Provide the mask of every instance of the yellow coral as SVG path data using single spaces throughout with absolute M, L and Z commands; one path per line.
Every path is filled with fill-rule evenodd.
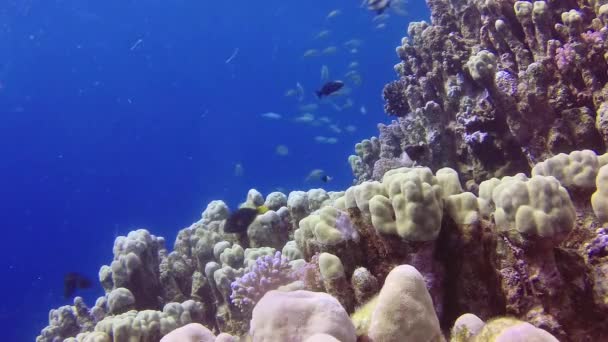
M 351 319 L 355 327 L 357 336 L 367 335 L 370 326 L 371 318 L 373 312 L 377 304 L 378 300 L 378 294 L 372 298 L 368 302 L 356 309 L 354 313 L 351 314 Z
M 502 341 L 521 342 L 525 341 L 546 342 L 557 342 L 558 340 L 552 335 L 543 329 L 537 328 L 530 324 L 510 317 L 501 317 L 489 321 L 473 339 L 474 342 L 491 341 Z

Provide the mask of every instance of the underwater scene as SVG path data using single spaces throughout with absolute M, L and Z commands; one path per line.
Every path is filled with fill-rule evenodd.
M 291 1 L 109 0 L 4 0 L 0 5 L 0 211 L 4 241 L 0 270 L 0 321 L 4 341 L 71 342 L 355 342 L 608 341 L 608 1 L 418 0 Z

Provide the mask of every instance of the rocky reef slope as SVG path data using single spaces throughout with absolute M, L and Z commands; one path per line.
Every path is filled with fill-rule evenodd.
M 249 338 L 254 341 L 305 340 L 322 333 L 340 341 L 400 341 L 403 335 L 418 341 L 487 341 L 497 334 L 539 334 L 548 341 L 585 341 L 607 336 L 608 288 L 608 229 L 602 227 L 608 219 L 608 154 L 598 156 L 591 150 L 557 155 L 534 166 L 529 177 L 523 174 L 488 179 L 480 184 L 478 193 L 464 191 L 457 171 L 446 167 L 433 172 L 427 167 L 398 168 L 388 171 L 380 181 L 366 181 L 343 192 L 326 192 L 321 189 L 270 194 L 266 197 L 251 189 L 243 206 L 267 206 L 270 210 L 256 218 L 243 235 L 222 232 L 229 211 L 222 201 L 211 201 L 199 221 L 179 232 L 171 252 L 164 247 L 164 240 L 141 228 L 115 240 L 113 262 L 100 268 L 99 279 L 107 293 L 90 309 L 77 297 L 74 304 L 50 311 L 49 322 L 37 341 L 158 341 L 172 331 L 182 326 L 204 332 L 211 340 Z
M 385 111 L 398 118 L 388 125 L 379 124 L 379 136 L 361 142 L 349 160 L 357 181 L 380 180 L 386 170 L 398 166 L 405 166 L 412 161 L 436 169 L 447 165 L 456 169 L 464 180 L 478 183 L 486 179 L 526 171 L 536 163 L 556 154 L 581 149 L 604 150 L 608 141 L 607 35 L 608 5 L 601 1 L 577 1 L 445 0 L 427 0 L 431 13 L 431 22 L 414 22 L 409 25 L 408 36 L 396 50 L 401 62 L 394 67 L 400 78 L 384 87 Z

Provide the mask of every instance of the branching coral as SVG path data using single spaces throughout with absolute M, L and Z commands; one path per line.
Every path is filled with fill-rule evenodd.
M 282 256 L 278 250 L 273 256 L 264 256 L 257 259 L 255 264 L 251 268 L 249 272 L 238 278 L 231 284 L 232 292 L 230 297 L 232 304 L 238 307 L 243 311 L 250 310 L 265 293 L 278 287 L 290 283 L 296 279 L 288 259 Z
M 598 3 L 553 1 L 466 1 L 428 0 L 432 22 L 413 22 L 408 28 L 408 36 L 396 50 L 401 62 L 395 66 L 399 79 L 386 85 L 384 91 L 386 114 L 399 117 L 389 125 L 380 126 L 378 139 L 382 153 L 374 161 L 379 167 L 406 151 L 414 161 L 434 169 L 444 166 L 455 168 L 464 180 L 474 179 L 478 183 L 484 179 L 525 171 L 534 164 L 557 153 L 586 148 L 598 151 L 604 149 L 608 140 L 608 122 L 604 108 L 608 92 L 608 66 L 605 59 L 608 54 L 606 19 L 607 7 Z M 374 172 L 360 173 L 360 164 L 351 163 L 358 182 L 382 177 Z M 422 150 L 415 156 L 407 150 L 415 146 Z

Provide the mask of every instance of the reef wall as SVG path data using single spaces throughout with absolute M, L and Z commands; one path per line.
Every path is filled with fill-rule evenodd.
M 240 234 L 227 234 L 223 228 L 230 213 L 224 201 L 212 201 L 199 221 L 179 231 L 171 252 L 165 247 L 165 240 L 142 228 L 115 240 L 113 261 L 100 268 L 99 279 L 106 292 L 91 309 L 78 297 L 72 305 L 53 310 L 37 341 L 178 341 L 196 337 L 198 341 L 235 341 L 242 337 L 258 341 L 402 341 L 405 337 L 417 341 L 480 341 L 530 339 L 541 341 L 597 341 L 608 334 L 608 167 L 605 86 L 607 78 L 606 46 L 608 5 L 598 2 L 556 1 L 429 1 L 432 23 L 413 23 L 397 52 L 402 61 L 395 67 L 401 78 L 385 86 L 386 112 L 397 117 L 390 125 L 379 125 L 379 136 L 359 143 L 350 161 L 358 183 L 340 193 L 318 189 L 263 195 L 252 188 L 242 206 L 269 208 Z
M 471 186 L 492 177 L 527 171 L 536 163 L 558 153 L 588 148 L 602 153 L 608 141 L 607 65 L 608 5 L 603 1 L 551 1 L 473 0 L 469 1 L 428 0 L 431 11 L 431 22 L 414 22 L 409 25 L 408 36 L 396 50 L 401 62 L 394 67 L 400 78 L 384 87 L 385 111 L 396 118 L 390 125 L 379 124 L 379 137 L 365 140 L 356 146 L 356 154 L 349 159 L 357 183 L 367 180 L 379 180 L 386 170 L 398 166 L 407 166 L 410 161 L 436 169 L 446 166 L 456 169 L 465 182 L 471 180 Z

